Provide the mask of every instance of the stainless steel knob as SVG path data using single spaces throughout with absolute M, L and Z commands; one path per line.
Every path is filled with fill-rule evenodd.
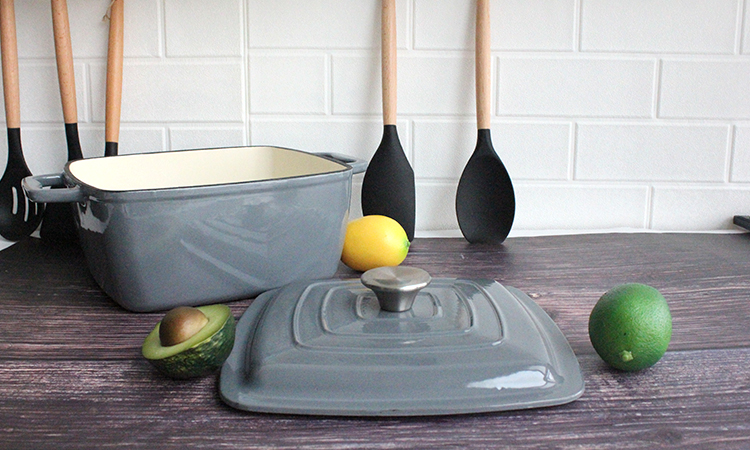
M 393 312 L 402 312 L 410 310 L 418 293 L 431 282 L 431 277 L 427 271 L 418 268 L 403 266 L 387 266 L 369 270 L 362 274 L 361 279 L 362 284 L 374 291 L 382 310 Z

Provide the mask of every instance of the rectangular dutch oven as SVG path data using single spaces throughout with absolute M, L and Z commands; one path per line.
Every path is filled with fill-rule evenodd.
M 142 312 L 164 310 L 177 306 L 216 303 L 250 297 L 296 280 L 331 277 L 338 268 L 349 211 L 352 174 L 365 171 L 366 162 L 339 155 L 310 153 L 278 147 L 252 146 L 125 155 L 72 161 L 66 165 L 62 174 L 34 176 L 24 179 L 23 188 L 34 202 L 73 204 L 81 244 L 91 273 L 102 289 L 125 309 Z

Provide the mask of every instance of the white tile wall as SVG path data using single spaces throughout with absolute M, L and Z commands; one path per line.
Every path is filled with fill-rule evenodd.
M 723 182 L 725 178 L 728 140 L 728 125 L 676 125 L 615 123 L 607 124 L 579 123 L 577 138 L 576 179 L 584 180 L 631 181 L 648 181 Z
M 214 2 L 208 2 L 204 0 L 165 0 L 165 27 L 166 55 L 170 57 L 217 56 L 241 56 L 243 28 L 241 0 Z M 195 20 L 198 16 L 202 20 Z
M 736 38 L 736 23 L 742 3 L 735 0 L 642 0 L 613 2 L 609 0 L 583 0 L 581 15 L 581 49 L 585 51 L 620 52 L 659 52 L 709 54 L 734 54 Z
M 695 230 L 732 230 L 731 215 L 750 214 L 750 5 L 744 0 L 492 0 L 493 98 L 492 141 L 514 180 L 518 208 L 513 234 L 611 229 Z M 126 0 L 125 65 L 120 146 L 122 153 L 260 144 L 272 144 L 318 152 L 333 151 L 369 160 L 382 135 L 380 75 L 380 1 L 372 0 Z M 459 235 L 454 209 L 455 186 L 475 143 L 473 44 L 473 0 L 397 0 L 399 136 L 417 176 L 417 235 Z M 23 143 L 28 163 L 33 173 L 59 172 L 66 154 L 55 68 L 49 1 L 43 0 L 16 1 L 19 41 Z M 110 0 L 68 0 L 76 68 L 79 121 L 85 157 L 100 156 L 104 146 L 104 89 L 107 25 L 102 19 Z M 355 178 L 352 215 L 362 214 L 358 205 L 361 175 Z M 0 162 L 6 158 L 6 141 L 0 139 Z
M 649 59 L 637 58 L 573 56 L 562 55 L 539 57 L 513 57 L 501 58 L 499 62 L 498 89 L 499 114 L 521 116 L 644 117 L 649 117 L 652 110 L 655 62 Z
M 325 55 L 308 55 L 287 54 L 283 55 L 265 55 L 253 56 L 249 57 L 250 73 L 249 77 L 250 91 L 250 113 L 281 114 L 312 114 L 321 115 L 326 113 L 329 95 L 327 94 L 328 62 Z

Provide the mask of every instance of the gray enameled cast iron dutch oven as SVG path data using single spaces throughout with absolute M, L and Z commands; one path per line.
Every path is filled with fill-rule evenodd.
M 350 205 L 352 173 L 364 172 L 367 162 L 330 154 L 314 154 L 278 147 L 253 146 L 126 155 L 73 161 L 67 164 L 62 174 L 35 176 L 24 179 L 23 188 L 33 201 L 47 203 L 73 202 L 80 239 L 91 273 L 102 289 L 125 309 L 143 312 L 169 309 L 176 306 L 207 304 L 246 298 L 300 279 L 328 278 L 336 272 L 340 258 Z

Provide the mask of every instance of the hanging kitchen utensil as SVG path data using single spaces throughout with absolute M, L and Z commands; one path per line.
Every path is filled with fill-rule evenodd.
M 21 188 L 22 179 L 31 175 L 23 155 L 20 132 L 20 100 L 18 58 L 14 0 L 0 0 L 0 51 L 2 55 L 2 71 L 8 141 L 8 153 L 6 169 L 0 181 L 0 235 L 9 240 L 16 241 L 31 234 L 39 226 L 44 208 L 43 204 L 30 202 Z
M 568 403 L 583 395 L 584 381 L 577 358 L 559 328 L 545 312 L 524 293 L 491 280 L 432 278 L 423 269 L 400 266 L 371 269 L 359 279 L 298 281 L 256 297 L 237 324 L 234 349 L 222 367 L 219 386 L 221 398 L 232 407 L 255 412 L 359 416 L 399 416 L 474 413 L 550 406 Z
M 381 142 L 370 162 L 363 179 L 361 198 L 363 215 L 385 215 L 399 222 L 406 232 L 409 240 L 413 240 L 415 225 L 415 190 L 414 173 L 400 143 L 397 131 L 397 70 L 396 23 L 395 0 L 383 0 L 381 25 L 382 29 L 382 85 L 384 130 Z
M 58 75 L 64 119 L 69 162 L 83 158 L 79 137 L 78 126 L 76 92 L 74 66 L 67 4 L 67 0 L 52 0 L 51 5 L 52 9 L 54 37 Z
M 113 156 L 118 154 L 118 147 L 120 126 L 122 91 L 123 56 L 124 12 L 124 0 L 113 0 L 110 6 L 109 19 L 110 23 L 107 60 L 105 130 L 105 156 Z
M 67 0 L 52 0 L 51 5 L 53 24 L 53 29 L 57 66 L 58 76 L 65 128 L 68 156 L 68 162 L 83 158 L 79 137 L 78 126 L 75 76 L 74 69 L 68 12 Z M 59 203 L 46 204 L 43 221 L 40 230 L 40 235 L 43 240 L 53 242 L 76 242 L 78 237 L 74 217 L 72 205 Z
M 476 16 L 476 92 L 478 139 L 475 149 L 466 166 L 459 181 L 456 197 L 456 210 L 459 226 L 465 238 L 471 243 L 502 243 L 511 230 L 515 213 L 515 196 L 511 179 L 505 167 L 492 146 L 490 129 L 491 121 L 491 68 L 490 17 L 489 0 L 478 0 Z

